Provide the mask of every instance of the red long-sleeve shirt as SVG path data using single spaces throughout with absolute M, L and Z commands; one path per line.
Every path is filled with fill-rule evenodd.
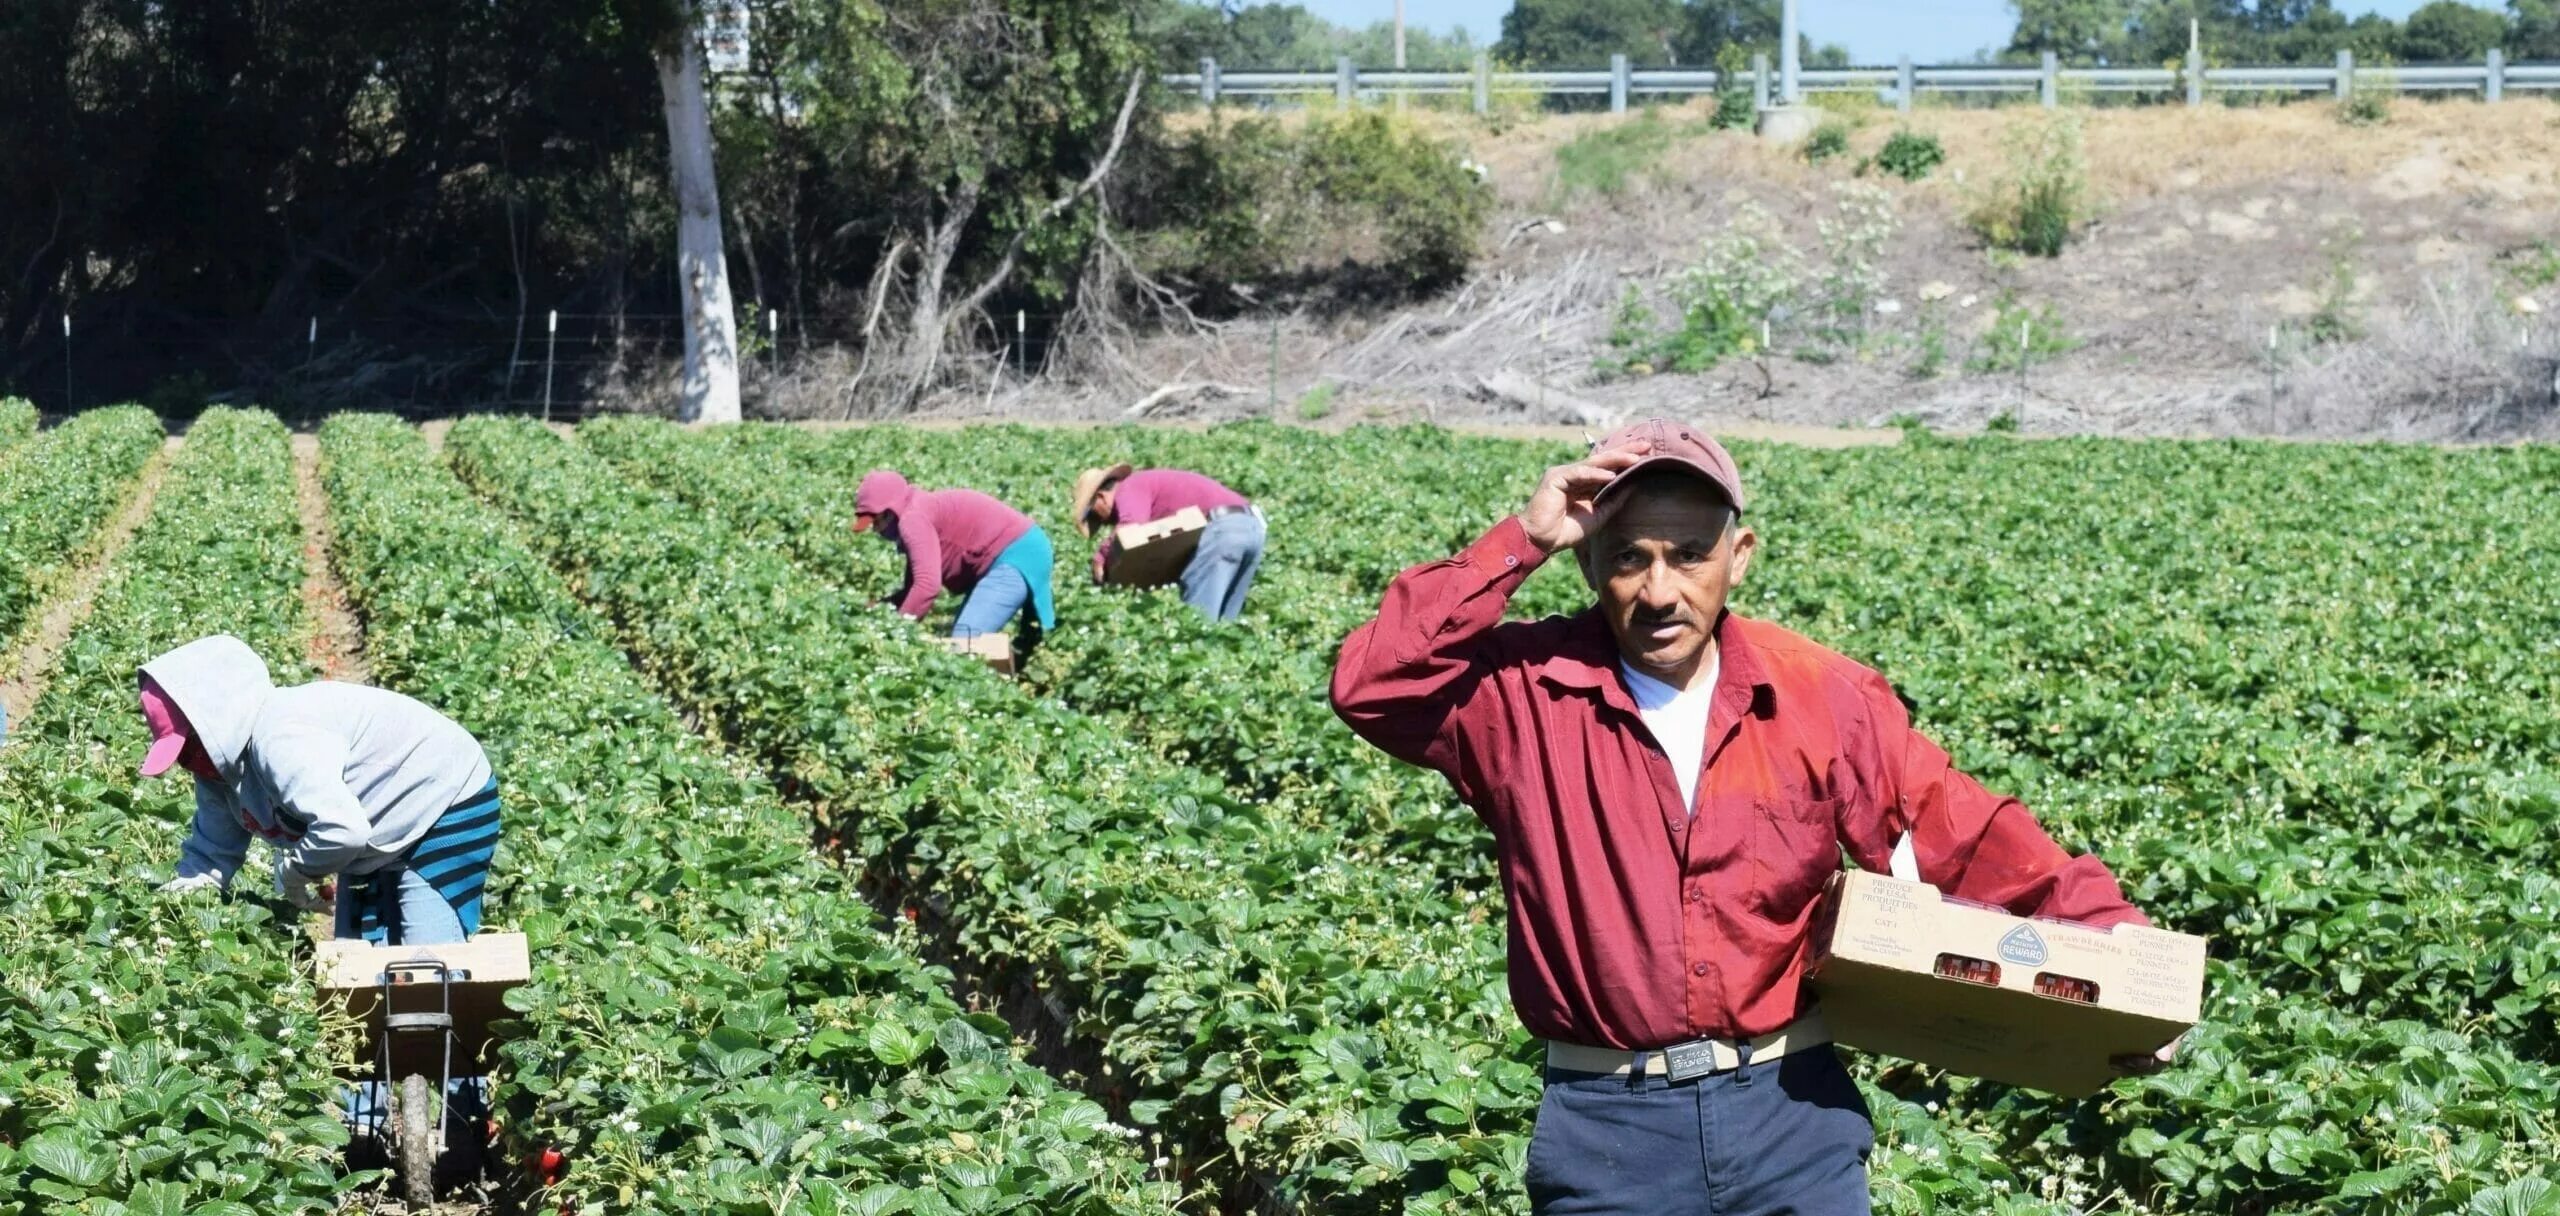
M 1814 910 L 1844 848 L 1858 866 L 1883 872 L 1898 838 L 1911 834 L 1921 876 L 1948 894 L 2031 914 L 2103 924 L 2145 922 L 2095 856 L 2070 857 L 2016 800 L 1994 795 L 1952 767 L 1947 753 L 1912 728 L 1905 706 L 1878 673 L 1777 626 L 1728 614 L 1716 629 L 1720 660 L 1695 806 L 1683 806 L 1672 766 L 1645 728 L 1619 674 L 1616 641 L 1598 610 L 1531 623 L 1501 623 L 1509 597 L 1545 557 L 1510 518 L 1453 558 L 1407 569 L 1390 586 L 1379 616 L 1347 639 L 1333 675 L 1332 702 L 1351 729 L 1394 756 L 1439 771 L 1493 831 L 1509 914 L 1509 985 L 1523 1025 L 1540 1037 L 1634 1052 L 1703 1036 L 1748 1037 L 1779 1031 L 1812 1003 L 1802 979 Z
M 886 520 L 880 530 L 905 553 L 907 568 L 905 583 L 895 597 L 901 614 L 919 619 L 929 612 L 944 586 L 963 593 L 975 587 L 1005 548 L 1028 533 L 1035 524 L 1029 517 L 988 495 L 970 488 L 912 492 Z

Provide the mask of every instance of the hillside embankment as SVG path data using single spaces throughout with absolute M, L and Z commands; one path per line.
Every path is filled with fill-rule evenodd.
M 1881 426 L 1900 418 L 1948 428 L 2135 435 L 2251 435 L 2489 441 L 2560 434 L 2560 104 L 2397 100 L 2378 124 L 2350 126 L 2333 103 L 2061 110 L 2077 131 L 2078 221 L 2057 257 L 1997 249 L 1974 217 L 2014 186 L 2024 147 L 2056 120 L 2036 107 L 1843 111 L 1846 150 L 1821 162 L 1706 122 L 1704 104 L 1627 117 L 1415 114 L 1478 164 L 1497 201 L 1477 265 L 1455 290 L 1395 307 L 1202 321 L 1130 338 L 1106 372 L 1055 375 L 940 400 L 937 415 L 1078 418 L 1257 416 L 1316 422 L 1398 419 L 1586 425 L 1651 412 L 1794 426 Z M 1855 305 L 1779 305 L 1769 340 L 1678 372 L 1664 351 L 1630 343 L 1629 299 L 1646 307 L 1660 349 L 1703 279 L 1730 280 L 1736 232 L 1752 234 L 1753 263 L 1793 275 L 1797 298 Z M 1906 183 L 1866 164 L 1897 130 L 1934 136 L 1946 157 L 1924 180 Z

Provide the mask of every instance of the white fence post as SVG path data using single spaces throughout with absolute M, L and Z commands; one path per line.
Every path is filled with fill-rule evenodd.
M 2185 65 L 2186 104 L 2191 108 L 2200 107 L 2203 101 L 2205 70 L 2200 46 L 2191 45 L 2187 53 Z
M 1484 52 L 1478 52 L 1474 61 L 1473 99 L 1474 111 L 1481 116 L 1490 112 L 1490 79 L 1491 73 L 1489 55 Z
M 2043 108 L 2052 109 L 2058 105 L 2058 54 L 2052 50 L 2045 50 L 2041 57 L 2040 100 Z
M 2486 65 L 2483 94 L 2483 100 L 2490 102 L 2502 101 L 2503 97 L 2506 61 L 2502 48 L 2491 48 L 2486 53 Z
M 1626 110 L 1629 91 L 1629 66 L 1627 56 L 1621 53 L 1612 55 L 1610 70 L 1610 105 L 1612 114 L 1623 114 Z
M 1897 109 L 1907 115 L 1914 108 L 1916 87 L 1916 72 L 1911 55 L 1905 54 L 1900 57 L 1897 70 Z
M 2337 52 L 2334 80 L 2334 97 L 2342 102 L 2352 96 L 2354 84 L 2354 60 L 2352 51 L 2348 49 L 2341 49 Z
M 1203 57 L 1200 62 L 1200 75 L 1199 98 L 1205 105 L 1214 106 L 1218 99 L 1218 66 L 1215 57 Z
M 1770 100 L 1768 70 L 1768 59 L 1766 53 L 1753 53 L 1751 58 L 1754 95 L 1754 112 L 1768 109 Z
M 1337 102 L 1347 105 L 1353 101 L 1356 95 L 1357 71 L 1351 58 L 1346 55 L 1337 58 L 1335 93 Z

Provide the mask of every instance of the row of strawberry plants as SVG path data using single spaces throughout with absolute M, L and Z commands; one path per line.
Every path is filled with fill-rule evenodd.
M 137 782 L 132 769 L 148 738 L 133 701 L 134 671 L 154 654 L 208 632 L 231 631 L 267 656 L 279 681 L 305 677 L 299 535 L 285 430 L 265 413 L 212 410 L 198 420 L 164 476 L 149 517 L 111 568 L 89 616 L 69 640 L 41 704 L 0 753 L 0 1213 L 184 1211 L 212 1216 L 337 1211 L 358 1179 L 341 1177 L 342 1130 L 326 1020 L 296 966 L 295 916 L 266 893 L 253 863 L 229 900 L 158 895 L 193 815 L 186 781 Z
M 563 1146 L 576 1166 L 570 1189 L 615 1211 L 765 1210 L 956 1212 L 1169 1213 L 1177 1196 L 1095 1104 L 1013 1057 L 1002 1021 L 963 1013 L 947 992 L 948 979 L 883 932 L 845 874 L 810 854 L 805 821 L 782 806 L 766 782 L 736 775 L 630 672 L 598 617 L 434 460 L 416 431 L 381 416 L 338 416 L 322 430 L 324 470 L 342 573 L 367 622 L 368 656 L 378 679 L 446 708 L 482 737 L 502 778 L 509 824 L 489 913 L 526 931 L 538 963 L 535 981 L 512 1001 L 525 1026 L 500 1093 L 520 1138 Z
M 1444 851 L 1458 881 L 1480 887 L 1491 881 L 1490 859 L 1474 816 L 1452 800 L 1438 778 L 1399 764 L 1352 738 L 1331 713 L 1323 691 L 1332 647 L 1287 646 L 1269 640 L 1263 602 L 1285 606 L 1297 617 L 1315 616 L 1319 589 L 1281 562 L 1258 588 L 1252 629 L 1219 629 L 1162 592 L 1141 596 L 1092 589 L 1072 553 L 1058 568 L 1062 628 L 1051 635 L 1025 674 L 1032 687 L 1088 714 L 1099 714 L 1167 760 L 1216 776 L 1242 797 L 1275 804 L 1273 813 L 1343 827 L 1348 817 L 1365 825 L 1382 849 Z M 796 557 L 810 572 L 851 594 L 875 594 L 898 577 L 892 547 L 848 531 L 852 476 L 772 475 L 812 456 L 810 436 L 790 428 L 751 427 L 697 435 L 656 420 L 613 418 L 584 425 L 578 438 L 622 471 Z M 943 458 L 930 452 L 880 452 L 877 458 L 939 475 Z M 1167 713 L 1167 688 L 1216 691 L 1216 695 Z M 1007 463 L 999 458 L 976 471 L 998 482 Z M 999 445 L 968 442 L 964 449 L 993 456 Z M 1037 466 L 1054 473 L 1058 457 L 1052 451 Z M 1052 519 L 1045 525 L 1061 538 L 1074 534 Z M 1008 501 L 1050 506 L 1045 500 L 1010 495 Z
M 55 577 L 79 558 L 85 541 L 98 531 L 128 494 L 148 459 L 161 447 L 162 433 L 156 418 L 139 406 L 128 406 L 87 412 L 31 441 L 10 458 L 0 479 L 0 640 L 14 635 L 25 623 Z
M 2423 896 L 2436 896 L 2431 906 L 2440 909 L 2453 906 L 2442 899 L 2448 888 L 2487 900 L 2507 893 L 2495 889 L 2495 876 L 2480 867 L 2451 866 L 2416 875 L 2359 868 L 2356 848 L 2341 848 L 2324 867 L 2318 860 L 2301 871 L 2328 875 L 2310 879 L 2311 902 L 2299 901 L 2289 911 L 2309 913 L 2285 928 L 2280 945 L 2255 943 L 2270 962 L 2263 979 L 2288 985 L 2325 977 L 2321 969 L 2330 956 L 2351 952 L 2353 945 L 2322 942 L 2303 927 L 2343 928 L 2361 944 L 2394 944 L 2414 938 L 2420 946 L 2397 961 L 2416 964 L 2405 968 L 2379 967 L 2363 1004 L 2384 1009 L 2442 1014 L 2446 1007 L 2426 998 L 2451 989 L 2455 1004 L 2471 996 L 2470 981 L 2491 978 L 2490 995 L 2500 992 L 2513 1013 L 2535 1005 L 2532 986 L 2495 980 L 2496 972 L 2513 969 L 2528 977 L 2548 969 L 2535 958 L 2518 960 L 2522 967 L 2482 966 L 2475 953 L 2428 944 L 2435 935 L 2408 933 L 2409 919 L 2391 915 L 2389 908 L 2418 906 Z M 684 454 L 660 444 L 650 463 L 630 459 L 638 446 L 619 436 L 598 445 L 619 449 L 627 468 L 684 469 L 681 480 L 688 485 L 721 487 L 700 497 L 703 504 L 722 503 L 730 514 L 747 516 L 750 528 L 769 527 L 793 509 L 776 494 L 805 493 L 810 500 L 823 499 L 835 479 L 815 483 L 771 477 L 771 450 L 806 445 L 804 440 L 776 437 L 777 431 L 729 432 L 724 442 L 765 446 L 767 458 L 738 462 L 753 469 L 778 492 L 760 504 L 749 486 L 683 459 Z M 2319 1165 L 2339 1167 L 2345 1171 L 2305 1170 L 2284 1159 L 2274 1171 L 2259 1169 L 2255 1159 L 2263 1156 L 2241 1140 L 2235 1153 L 2204 1157 L 2202 1146 L 2188 1146 L 2187 1155 L 2164 1158 L 2163 1179 L 2181 1184 L 2202 1169 L 2207 1191 L 2267 1185 L 2277 1190 L 2309 1188 L 2304 1193 L 2319 1194 L 2318 1179 L 2324 1175 L 2342 1187 L 2373 1160 L 2349 1157 L 2325 1159 Z M 952 459 L 963 460 L 983 481 L 1000 481 L 1008 468 L 1055 469 L 1060 458 L 1057 444 L 1048 444 L 1029 462 L 1009 462 L 983 434 L 951 441 Z M 2242 1051 L 2241 1066 L 2277 1070 L 2301 1051 L 2284 1033 L 2271 1031 L 2261 1018 L 2233 1040 Z M 2197 890 L 2203 900 L 2253 914 L 2258 910 L 2257 891 L 2241 891 L 2166 869 L 2160 885 Z M 801 507 L 801 514 L 811 517 L 794 538 L 782 527 L 783 539 L 820 569 L 841 569 L 812 551 L 835 543 L 836 530 L 817 531 L 827 524 L 827 509 Z M 2543 900 L 2529 888 L 2515 901 L 2525 923 L 2499 931 L 2498 940 L 2530 953 L 2546 952 L 2549 935 L 2532 933 Z M 1132 655 L 1135 667 L 1164 664 L 1168 649 L 1103 646 L 1100 653 Z M 930 457 L 914 452 L 888 454 L 866 449 L 857 459 L 865 462 L 886 459 L 927 471 L 935 468 Z M 1223 702 L 1234 686 L 1165 679 L 1149 699 L 1160 707 L 1167 687 L 1217 688 Z M 2483 1095 L 2477 1088 L 2458 1084 L 2446 1100 L 2453 1105 L 2477 1107 Z M 2139 1146 L 2160 1134 L 2155 1128 L 2137 1126 L 2119 1142 Z M 2036 1122 L 2086 1120 L 2087 1115 L 2051 1109 L 2040 1111 Z M 2415 1025 L 2383 1023 L 2384 1038 L 2424 1033 Z M 2254 871 L 2262 868 L 2243 850 L 2233 868 Z M 1267 689 L 1248 689 L 1234 701 L 1256 703 Z M 2463 939 L 2463 926 L 2438 924 L 2458 941 Z M 2342 909 L 2341 915 L 2325 919 L 2315 914 L 2328 906 Z M 2363 843 L 2330 834 L 2328 843 L 2347 846 Z M 2488 1170 L 2471 1178 L 2474 1185 L 2501 1175 Z M 2243 981 L 2254 1006 L 2258 983 Z M 1332 468 L 1347 462 L 1336 460 L 1310 462 Z M 1157 721 L 1189 716 L 1157 713 Z M 2512 1142 L 2530 1145 L 2534 1137 L 2522 1136 Z M 2483 940 L 2474 933 L 2467 944 L 2478 946 Z M 2205 853 L 2207 866 L 2222 855 Z M 2217 1165 L 2228 1177 L 2207 1168 Z M 1090 675 L 1079 665 L 1076 676 Z M 2343 1100 L 2337 1110 L 2352 1109 Z M 2329 1135 L 2353 1134 L 2332 1129 Z M 1123 720 L 1141 722 L 1137 714 Z
M 0 397 L 0 457 L 4 457 L 10 451 L 35 434 L 40 421 L 39 416 L 32 404 L 20 398 Z

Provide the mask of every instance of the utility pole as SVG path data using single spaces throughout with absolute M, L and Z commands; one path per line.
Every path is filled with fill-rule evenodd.
M 1780 57 L 1781 85 L 1778 102 L 1779 106 L 1792 107 L 1800 103 L 1799 78 L 1801 64 L 1799 50 L 1800 32 L 1798 0 L 1783 0 Z
M 1405 15 L 1405 7 L 1404 0 L 1395 0 L 1393 23 L 1393 66 L 1400 71 L 1406 68 Z

